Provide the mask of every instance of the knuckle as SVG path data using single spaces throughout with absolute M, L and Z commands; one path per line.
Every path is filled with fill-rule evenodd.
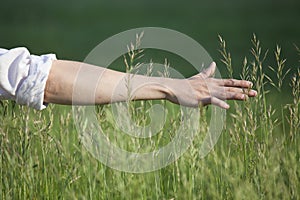
M 242 99 L 240 100 L 244 99 L 244 94 L 236 94 L 235 97 L 237 99 Z
M 231 78 L 230 77 L 229 82 L 233 84 L 235 81 L 235 79 Z

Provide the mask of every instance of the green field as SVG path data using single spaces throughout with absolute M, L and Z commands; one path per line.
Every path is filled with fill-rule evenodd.
M 51 105 L 43 111 L 37 111 L 17 105 L 10 101 L 0 101 L 0 141 L 1 155 L 0 166 L 1 182 L 0 199 L 300 199 L 300 147 L 299 143 L 300 125 L 300 53 L 293 44 L 300 46 L 299 1 L 235 1 L 231 0 L 226 2 L 215 0 L 209 2 L 183 1 L 102 1 L 44 1 L 31 0 L 27 1 L 7 1 L 2 3 L 0 9 L 0 35 L 1 47 L 10 48 L 17 46 L 26 46 L 35 54 L 54 52 L 59 58 L 83 61 L 89 52 L 100 42 L 113 35 L 131 28 L 151 26 L 170 28 L 185 33 L 203 45 L 218 64 L 223 77 L 230 77 L 230 71 L 233 70 L 233 76 L 253 81 L 259 96 L 244 102 L 230 102 L 231 107 L 227 112 L 226 122 L 219 140 L 212 152 L 200 159 L 199 150 L 211 119 L 212 106 L 201 110 L 199 123 L 200 128 L 191 145 L 184 155 L 167 167 L 153 172 L 137 174 L 118 171 L 110 168 L 95 159 L 85 148 L 78 132 L 70 106 Z M 137 124 L 144 125 L 149 122 L 149 108 L 155 103 L 161 104 L 170 110 L 165 127 L 150 141 L 130 137 L 118 130 L 111 116 L 111 105 L 97 107 L 97 119 L 110 141 L 129 151 L 141 152 L 159 148 L 171 141 L 175 133 L 181 125 L 179 107 L 163 101 L 132 102 L 130 109 Z M 180 68 L 185 61 L 177 59 L 171 55 L 169 59 L 171 65 Z M 226 41 L 226 48 L 222 49 L 217 34 L 222 35 Z M 229 61 L 226 52 L 231 51 L 232 63 L 224 64 L 221 59 Z M 152 52 L 147 58 L 163 60 L 161 56 Z M 115 67 L 124 71 L 125 67 L 117 62 Z M 253 39 L 253 32 L 257 35 L 261 43 Z M 268 55 L 264 61 L 264 52 L 269 49 Z M 280 54 L 276 44 L 282 47 Z M 182 71 L 188 75 L 193 71 Z M 284 77 L 285 72 L 290 69 L 289 73 Z M 247 63 L 243 62 L 246 55 Z M 268 66 L 273 66 L 274 72 Z

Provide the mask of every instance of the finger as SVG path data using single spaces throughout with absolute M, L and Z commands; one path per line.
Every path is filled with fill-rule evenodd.
M 247 88 L 251 88 L 253 84 L 252 82 L 244 80 L 230 79 L 225 79 L 221 80 L 222 79 L 218 80 L 220 85 L 230 87 L 234 87 Z
M 251 89 L 245 88 L 228 87 L 227 87 L 225 89 L 226 92 L 239 93 L 245 94 L 249 96 L 250 97 L 255 97 L 257 95 L 257 91 Z
M 230 106 L 224 101 L 214 97 L 212 97 L 211 100 L 211 104 L 214 105 L 215 105 L 221 108 L 225 109 L 229 109 Z
M 249 96 L 250 97 L 253 97 L 257 95 L 257 92 L 254 90 L 245 89 L 241 88 L 227 87 L 229 88 L 215 90 L 213 93 L 211 93 L 212 96 L 223 100 L 247 100 Z
M 257 96 L 257 91 L 253 90 L 250 90 L 248 93 L 249 98 L 250 97 L 253 97 Z
M 216 67 L 216 63 L 214 62 L 212 62 L 209 67 L 203 70 L 200 74 L 203 78 L 208 78 L 214 75 Z
M 224 95 L 226 95 L 226 100 L 241 100 L 241 101 L 249 99 L 247 98 L 249 97 L 245 94 L 241 93 L 229 92 L 228 92 Z
M 228 92 L 222 91 L 224 92 L 216 92 L 212 94 L 212 96 L 222 100 L 245 100 L 249 97 L 247 95 L 241 92 L 232 92 L 226 91 Z
M 211 104 L 212 104 L 224 109 L 228 109 L 229 107 L 229 105 L 224 101 L 215 97 L 208 97 L 210 98 L 206 98 L 201 100 L 201 104 L 205 106 Z

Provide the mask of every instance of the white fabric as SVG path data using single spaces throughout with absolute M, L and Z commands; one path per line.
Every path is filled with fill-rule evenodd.
M 0 99 L 15 100 L 19 104 L 26 105 L 35 109 L 40 110 L 46 108 L 46 104 L 43 103 L 44 97 L 44 91 L 51 66 L 52 66 L 52 61 L 57 59 L 56 58 L 55 54 L 50 54 L 39 56 L 34 55 L 30 55 L 30 53 L 27 49 L 23 47 L 19 47 L 14 49 L 8 50 L 0 48 Z

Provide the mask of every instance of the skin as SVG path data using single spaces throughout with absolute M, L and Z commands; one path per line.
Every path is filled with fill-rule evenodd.
M 197 107 L 200 105 L 206 106 L 212 104 L 228 110 L 229 106 L 224 100 L 245 100 L 249 97 L 255 97 L 257 92 L 251 89 L 252 83 L 248 81 L 232 79 L 217 79 L 212 77 L 217 66 L 214 62 L 205 70 L 198 74 L 186 79 L 178 79 L 158 77 L 151 77 L 139 75 L 132 75 L 92 65 L 73 61 L 57 60 L 54 61 L 46 84 L 44 100 L 46 103 L 50 103 L 70 105 L 83 105 L 106 104 L 116 102 L 131 100 L 148 100 L 163 99 L 168 100 L 176 104 L 193 107 Z

